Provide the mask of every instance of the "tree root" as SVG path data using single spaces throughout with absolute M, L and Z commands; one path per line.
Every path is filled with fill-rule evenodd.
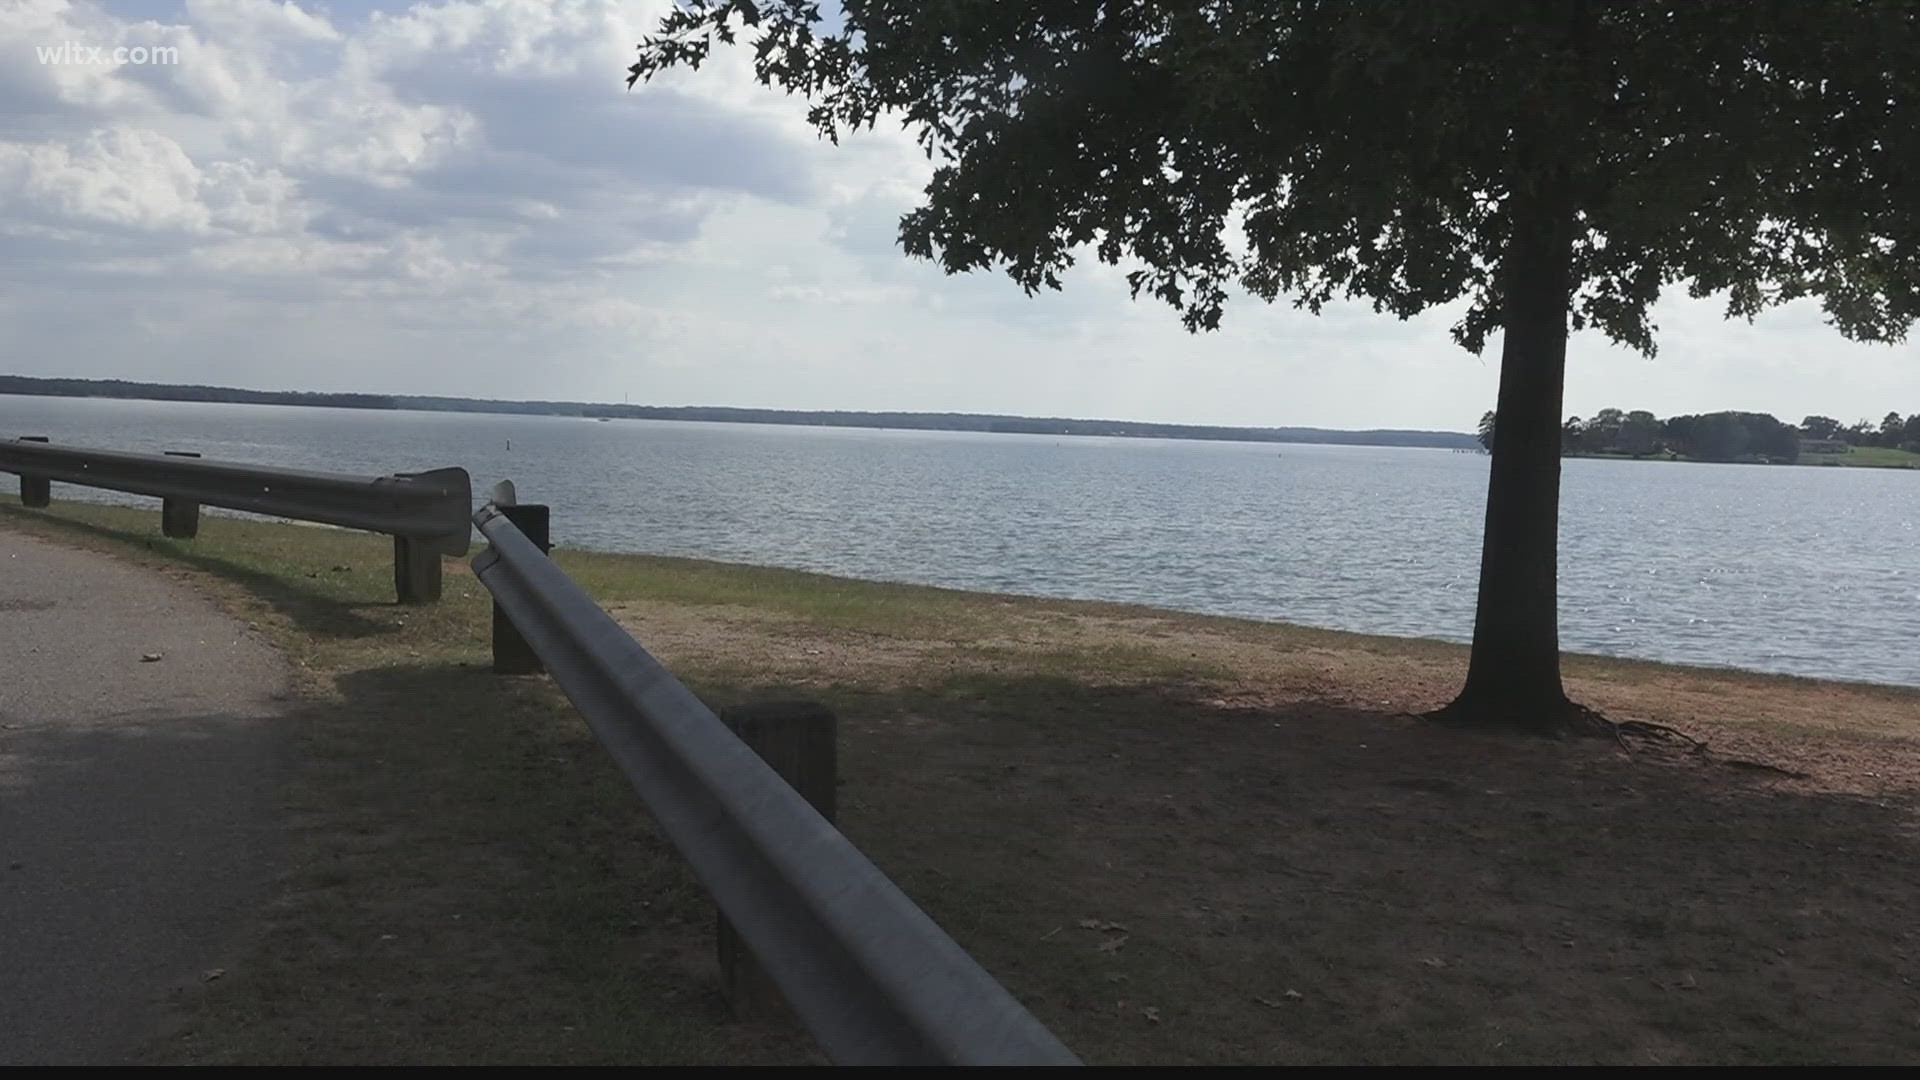
M 1765 762 L 1738 758 L 1722 758 L 1721 761 L 1729 767 L 1752 771 L 1768 772 L 1791 779 L 1807 779 L 1813 774 Z
M 1545 723 L 1520 724 L 1511 720 L 1491 720 L 1456 701 L 1446 707 L 1422 715 L 1423 719 L 1458 726 L 1470 726 L 1493 730 L 1524 731 L 1557 738 L 1579 737 L 1608 739 L 1631 757 L 1650 751 L 1670 757 L 1677 755 L 1715 762 L 1735 769 L 1769 773 L 1792 779 L 1805 779 L 1811 774 L 1779 765 L 1748 759 L 1714 755 L 1707 742 L 1665 724 L 1641 720 L 1614 720 L 1590 707 L 1567 700 Z
M 1709 751 L 1707 743 L 1667 725 L 1647 721 L 1631 720 L 1613 721 L 1593 711 L 1595 721 L 1605 726 L 1606 731 L 1625 752 L 1634 753 L 1634 739 L 1641 743 L 1703 756 Z

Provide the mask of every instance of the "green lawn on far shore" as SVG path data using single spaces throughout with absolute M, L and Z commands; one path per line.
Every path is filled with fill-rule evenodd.
M 1801 455 L 1799 463 L 1804 465 L 1882 468 L 1911 468 L 1920 469 L 1920 453 L 1889 447 L 1853 447 L 1847 454 L 1825 454 L 1805 453 Z
M 1571 693 L 1612 716 L 1674 725 L 1709 749 L 1540 740 L 1442 729 L 1418 718 L 1458 688 L 1462 647 L 1111 605 L 956 592 L 690 560 L 562 551 L 555 559 L 709 704 L 806 697 L 840 717 L 841 825 L 850 838 L 1090 1064 L 1539 1063 L 1799 1064 L 1920 1060 L 1920 691 L 1574 656 L 1566 664 Z M 116 554 L 203 590 L 275 641 L 293 668 L 295 700 L 286 715 L 285 868 L 224 975 L 181 998 L 179 1031 L 151 1047 L 155 1063 L 765 1064 L 818 1062 L 811 1040 L 788 1024 L 731 1022 L 716 991 L 711 905 L 564 698 L 543 678 L 498 678 L 488 668 L 488 596 L 459 561 L 448 560 L 441 604 L 394 604 L 389 541 L 364 534 L 208 515 L 195 542 L 160 538 L 157 511 L 65 503 L 37 512 L 1 497 L 0 526 Z

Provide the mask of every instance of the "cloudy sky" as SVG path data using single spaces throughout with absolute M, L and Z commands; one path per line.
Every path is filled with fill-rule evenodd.
M 1495 395 L 1497 349 L 1478 359 L 1448 342 L 1449 310 L 1404 323 L 1353 305 L 1315 316 L 1242 298 L 1219 333 L 1189 337 L 1168 308 L 1127 299 L 1121 270 L 1086 264 L 1062 292 L 1029 299 L 1002 276 L 947 277 L 898 253 L 893 226 L 923 185 L 927 165 L 904 135 L 888 129 L 835 148 L 813 137 L 796 102 L 755 87 L 737 55 L 627 93 L 622 74 L 662 1 L 352 3 L 347 0 L 0 1 L 0 372 L 300 389 L 776 407 L 978 411 L 1229 424 L 1468 428 Z M 1730 408 L 1854 418 L 1920 410 L 1920 346 L 1859 346 L 1840 340 L 1811 305 L 1786 308 L 1751 324 L 1722 322 L 1718 305 L 1670 297 L 1660 308 L 1662 354 L 1651 361 L 1584 335 L 1573 342 L 1567 410 L 1584 415 L 1609 405 L 1670 413 Z M 177 48 L 177 63 L 111 63 L 119 46 Z

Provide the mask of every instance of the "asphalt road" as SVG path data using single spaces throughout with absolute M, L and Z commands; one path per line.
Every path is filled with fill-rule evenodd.
M 0 1064 L 109 1064 L 131 1061 L 150 1040 L 167 1036 L 177 1002 L 229 963 L 242 913 L 260 901 L 276 870 L 278 740 L 274 727 L 287 675 L 279 655 L 255 634 L 163 574 L 20 535 L 0 525 Z

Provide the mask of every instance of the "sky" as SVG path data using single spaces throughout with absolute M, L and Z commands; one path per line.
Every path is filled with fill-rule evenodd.
M 1313 314 L 1237 296 L 1219 332 L 1190 336 L 1158 301 L 1129 299 L 1122 268 L 1082 259 L 1060 292 L 1030 297 L 1000 274 L 949 277 L 900 253 L 895 224 L 915 203 L 931 167 L 894 124 L 832 147 L 805 125 L 803 103 L 755 85 L 742 50 L 720 50 L 701 72 L 675 72 L 629 93 L 623 70 L 665 6 L 663 0 L 385 4 L 280 0 L 71 3 L 58 0 L 0 0 L 0 373 L 198 383 L 256 388 L 783 408 L 985 412 L 1236 425 L 1470 429 L 1497 393 L 1498 340 L 1479 358 L 1451 344 L 1452 308 L 1401 321 L 1352 303 Z M 1586 416 L 1608 406 L 1670 414 L 1727 409 L 1854 419 L 1920 411 L 1920 346 L 1846 343 L 1810 302 L 1775 310 L 1750 323 L 1723 320 L 1723 302 L 1673 295 L 1657 306 L 1660 352 L 1652 360 L 1584 333 L 1570 343 L 1566 412 Z M 172 57 L 128 53 L 116 64 L 113 48 L 177 49 Z

